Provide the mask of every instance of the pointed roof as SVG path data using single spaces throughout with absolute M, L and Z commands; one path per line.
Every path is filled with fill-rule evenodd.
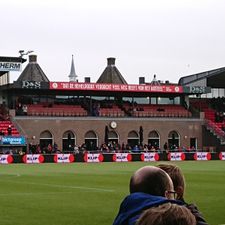
M 49 82 L 49 80 L 37 62 L 37 55 L 29 55 L 29 62 L 17 80 L 17 82 L 24 81 L 30 81 L 45 82 Z
M 77 77 L 78 77 L 76 74 L 75 70 L 74 61 L 73 54 L 72 57 L 71 68 L 70 73 L 68 77 L 69 77 L 69 81 L 72 82 L 76 82 L 77 81 Z
M 127 84 L 126 80 L 124 79 L 122 75 L 116 67 L 115 64 L 115 58 L 107 58 L 107 62 L 108 62 L 107 66 L 99 78 L 97 82 L 98 83 L 106 83 L 123 84 Z
M 151 80 L 151 85 L 160 85 L 160 82 L 156 79 L 156 75 L 155 73 L 152 81 Z

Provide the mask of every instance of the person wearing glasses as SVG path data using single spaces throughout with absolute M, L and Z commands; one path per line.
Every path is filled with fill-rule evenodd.
M 179 205 L 170 203 L 164 203 L 164 204 L 154 207 L 152 207 L 146 210 L 142 213 L 140 217 L 137 221 L 136 225 L 196 225 L 196 221 L 195 216 L 191 213 L 189 209 L 184 206 Z
M 134 225 L 144 210 L 152 207 L 161 205 L 165 203 L 184 204 L 183 202 L 175 200 L 176 194 L 174 190 L 173 183 L 171 179 L 167 173 L 161 169 L 157 167 L 153 166 L 146 166 L 137 170 L 132 176 L 130 180 L 130 184 L 129 188 L 131 193 L 122 201 L 118 214 L 115 219 L 113 225 Z
M 184 199 L 185 187 L 185 179 L 183 174 L 180 168 L 174 164 L 161 164 L 157 165 L 157 167 L 165 171 L 171 178 L 173 182 L 174 188 L 174 189 L 176 192 L 176 197 L 175 199 L 182 201 L 186 207 L 190 210 L 195 217 L 197 222 L 197 225 L 208 225 L 208 224 L 203 217 L 201 213 L 198 209 L 196 205 L 186 203 Z

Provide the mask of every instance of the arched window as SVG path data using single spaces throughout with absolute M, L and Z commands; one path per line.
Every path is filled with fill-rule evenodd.
M 85 135 L 85 141 L 86 149 L 90 151 L 93 151 L 98 149 L 98 138 L 95 132 L 93 131 L 88 131 Z
M 139 136 L 137 132 L 135 131 L 131 131 L 128 133 L 128 137 L 127 142 L 129 146 L 133 149 L 133 148 L 135 145 L 139 145 Z
M 74 147 L 76 143 L 76 137 L 72 131 L 68 130 L 69 131 L 64 132 L 62 140 L 63 151 L 73 151 L 74 149 Z
M 159 148 L 160 144 L 160 137 L 157 131 L 153 130 L 155 131 L 151 131 L 148 136 L 148 145 L 152 146 L 157 149 Z
M 41 149 L 45 151 L 46 152 L 47 152 L 47 148 L 50 143 L 51 147 L 53 144 L 53 138 L 51 133 L 49 132 L 51 131 L 45 130 L 47 131 L 43 131 L 40 135 L 40 145 Z
M 173 150 L 179 147 L 180 145 L 180 134 L 179 136 L 178 132 L 174 131 L 171 131 L 168 136 L 168 141 L 169 149 Z
M 108 142 L 111 143 L 109 142 L 113 143 L 114 142 L 119 143 L 119 139 L 118 134 L 114 131 L 109 131 L 108 134 Z

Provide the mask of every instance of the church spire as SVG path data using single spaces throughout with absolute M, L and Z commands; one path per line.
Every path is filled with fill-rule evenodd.
M 75 68 L 74 63 L 73 55 L 72 55 L 71 70 L 70 69 L 69 80 L 71 82 L 77 82 L 77 77 L 78 77 L 75 72 Z

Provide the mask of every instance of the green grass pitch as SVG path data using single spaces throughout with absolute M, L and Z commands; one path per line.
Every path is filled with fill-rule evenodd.
M 119 206 L 122 200 L 128 193 L 128 185 L 131 174 L 137 169 L 145 165 L 154 165 L 157 163 L 131 162 L 129 163 L 84 163 L 62 164 L 40 164 L 28 165 L 22 164 L 0 165 L 0 225 L 111 225 L 117 213 Z M 187 184 L 185 198 L 187 202 L 192 202 L 196 203 L 209 224 L 214 225 L 225 224 L 225 161 L 187 161 L 185 162 L 174 162 L 181 167 L 185 175 Z

